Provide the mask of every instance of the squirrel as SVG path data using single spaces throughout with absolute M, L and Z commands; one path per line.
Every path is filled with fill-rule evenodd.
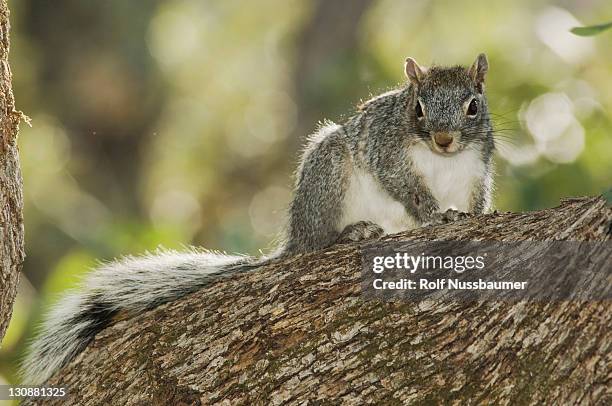
M 194 249 L 188 252 L 165 251 L 138 257 L 130 257 L 99 267 L 86 277 L 80 290 L 67 295 L 46 315 L 37 337 L 32 343 L 21 369 L 24 383 L 35 385 L 42 383 L 85 348 L 101 330 L 108 326 L 119 312 L 140 313 L 184 296 L 225 277 L 257 268 L 272 260 L 314 251 L 339 243 L 370 239 L 440 221 L 446 211 L 479 214 L 490 210 L 493 186 L 493 154 L 495 147 L 485 92 L 485 78 L 489 66 L 485 54 L 480 54 L 470 67 L 421 67 L 412 57 L 405 60 L 407 82 L 398 88 L 368 100 L 342 125 L 326 122 L 309 139 L 298 168 L 294 196 L 290 206 L 285 240 L 273 254 L 259 258 L 222 254 Z

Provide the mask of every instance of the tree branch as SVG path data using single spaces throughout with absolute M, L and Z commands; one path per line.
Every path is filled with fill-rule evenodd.
M 456 402 L 496 404 L 610 404 L 610 351 L 612 316 L 610 302 L 513 303 L 489 301 L 472 302 L 414 303 L 365 301 L 360 296 L 360 249 L 358 245 L 336 245 L 326 250 L 292 258 L 222 281 L 180 300 L 133 317 L 123 316 L 112 326 L 100 333 L 88 348 L 47 383 L 66 386 L 77 404 L 219 404 L 304 404 L 305 399 L 337 404 L 434 404 Z M 602 197 L 565 200 L 558 208 L 526 213 L 499 213 L 477 216 L 445 225 L 423 228 L 383 238 L 387 241 L 450 239 L 514 241 L 529 240 L 568 240 L 611 241 L 612 209 Z M 65 400 L 53 400 L 48 404 L 64 404 Z
M 13 305 L 17 290 L 17 286 L 24 256 L 23 205 L 22 184 L 17 143 L 18 126 L 23 114 L 14 110 L 14 101 L 11 83 L 12 76 L 8 61 L 9 45 L 9 11 L 5 0 L 1 0 L 0 5 L 0 343 L 3 338 L 11 318 Z

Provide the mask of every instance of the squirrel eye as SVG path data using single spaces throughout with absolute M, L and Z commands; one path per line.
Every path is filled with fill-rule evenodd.
M 473 98 L 469 105 L 467 111 L 467 115 L 471 116 L 475 116 L 477 114 L 478 110 L 477 101 L 474 99 Z
M 420 119 L 424 117 L 424 115 L 420 101 L 417 101 L 417 103 L 415 109 L 415 113 L 417 118 Z

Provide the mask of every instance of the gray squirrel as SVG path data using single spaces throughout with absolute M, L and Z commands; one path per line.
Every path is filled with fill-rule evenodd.
M 290 208 L 285 240 L 273 254 L 260 259 L 195 250 L 187 252 L 164 251 L 140 257 L 129 257 L 101 266 L 86 277 L 80 290 L 67 295 L 47 314 L 37 337 L 32 343 L 22 367 L 23 382 L 32 385 L 41 384 L 84 349 L 102 329 L 111 324 L 114 316 L 121 312 L 136 314 L 182 297 L 225 277 L 257 268 L 268 261 L 318 250 L 339 242 L 358 241 L 434 223 L 448 210 L 479 214 L 490 210 L 493 182 L 493 163 L 494 141 L 485 92 L 485 78 L 488 68 L 487 57 L 481 53 L 470 67 L 420 67 L 412 57 L 405 61 L 406 85 L 368 100 L 342 125 L 327 122 L 309 139 L 298 169 L 294 196 Z

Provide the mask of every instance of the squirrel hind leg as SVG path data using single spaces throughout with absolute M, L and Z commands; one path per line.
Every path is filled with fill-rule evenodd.
M 356 242 L 373 239 L 377 239 L 385 234 L 384 229 L 377 224 L 369 221 L 359 221 L 359 222 L 351 224 L 345 227 L 338 238 L 337 243 L 347 243 Z

